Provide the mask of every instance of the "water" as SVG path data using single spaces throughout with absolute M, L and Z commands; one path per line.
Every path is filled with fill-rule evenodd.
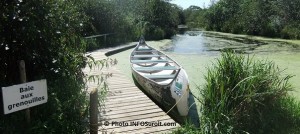
M 191 54 L 204 55 L 202 54 L 209 55 L 213 55 L 217 54 L 221 51 L 228 49 L 231 49 L 238 53 L 247 54 L 267 54 L 277 52 L 289 52 L 298 53 L 300 52 L 299 45 L 287 42 L 286 40 L 266 39 L 258 39 L 257 37 L 253 37 L 244 35 L 236 35 L 228 34 L 226 35 L 218 33 L 203 31 L 189 31 L 182 35 L 178 35 L 174 36 L 172 40 L 172 44 L 162 50 L 168 52 L 172 52 L 172 53 L 189 55 Z
M 204 41 L 203 33 L 201 32 L 196 32 L 195 35 L 190 35 L 192 34 L 187 33 L 183 35 L 178 35 L 173 38 L 173 47 L 172 47 L 168 50 L 167 51 L 173 52 L 177 54 L 201 54 L 206 51 L 207 51 L 207 47 L 205 46 Z

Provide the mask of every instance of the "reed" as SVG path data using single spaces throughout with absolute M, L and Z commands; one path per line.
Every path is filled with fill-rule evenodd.
M 286 94 L 293 89 L 292 88 L 288 80 L 293 76 L 287 75 L 282 78 L 282 71 L 272 62 L 259 60 L 254 62 L 253 57 L 246 57 L 242 55 L 234 54 L 233 51 L 227 51 L 222 53 L 222 57 L 215 63 L 213 67 L 208 69 L 208 73 L 205 77 L 206 83 L 202 89 L 200 89 L 202 97 L 201 99 L 203 104 L 201 111 L 201 131 L 205 133 L 272 133 L 281 130 L 277 120 L 284 116 L 287 118 L 291 115 L 287 115 L 284 104 L 288 104 L 292 107 L 298 107 L 295 101 L 291 101 L 291 98 Z M 299 120 L 300 114 L 298 109 L 298 118 Z M 286 107 L 287 111 L 291 111 L 292 110 Z M 285 121 L 290 121 L 289 118 Z

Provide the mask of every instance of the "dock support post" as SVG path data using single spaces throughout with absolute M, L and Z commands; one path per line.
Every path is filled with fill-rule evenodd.
M 98 89 L 96 88 L 92 90 L 90 94 L 90 134 L 98 134 Z

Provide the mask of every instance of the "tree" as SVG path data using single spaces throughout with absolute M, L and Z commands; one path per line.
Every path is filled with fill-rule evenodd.
M 205 18 L 206 28 L 209 30 L 213 30 L 225 32 L 239 33 L 255 35 L 261 35 L 271 37 L 279 37 L 279 36 L 287 38 L 300 38 L 300 32 L 298 32 L 300 27 L 299 23 L 300 17 L 300 7 L 299 9 L 300 2 L 291 0 L 283 1 L 285 0 L 224 0 L 220 0 L 214 4 L 207 10 L 205 14 Z
M 32 123 L 31 133 L 82 133 L 85 129 L 84 125 L 82 121 L 85 117 L 82 113 L 84 109 L 86 102 L 85 94 L 83 93 L 84 85 L 84 76 L 81 69 L 86 66 L 84 57 L 85 47 L 82 41 L 81 34 L 87 22 L 87 17 L 83 14 L 81 5 L 77 4 L 72 1 L 65 1 L 61 0 L 55 1 L 46 1 L 42 0 L 24 1 L 12 0 L 14 1 L 0 1 L 0 7 L 2 17 L 0 19 L 1 38 L 0 42 L 1 46 L 0 50 L 2 54 L 0 60 L 0 86 L 4 87 L 19 83 L 18 72 L 18 68 L 17 64 L 19 60 L 25 60 L 27 76 L 28 81 L 43 79 L 47 79 L 48 93 L 48 103 L 30 109 L 33 118 Z M 23 112 L 16 112 L 11 114 L 0 117 L 0 131 L 6 133 L 23 133 L 24 128 L 19 127 L 23 125 L 14 125 L 24 123 Z

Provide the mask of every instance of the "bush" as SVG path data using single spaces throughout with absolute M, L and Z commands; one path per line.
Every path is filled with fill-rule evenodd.
M 84 56 L 85 48 L 85 43 L 82 41 L 81 34 L 87 20 L 78 3 L 82 3 L 78 1 L 46 1 L 42 0 L 24 1 L 16 1 L 1 1 L 0 4 L 2 17 L 0 19 L 1 38 L 0 42 L 1 46 L 0 52 L 1 52 L 0 64 L 1 68 L 0 73 L 0 86 L 3 87 L 19 84 L 18 68 L 17 64 L 19 60 L 24 60 L 26 63 L 27 81 L 32 81 L 42 79 L 47 79 L 48 95 L 48 102 L 44 104 L 30 108 L 31 112 L 31 122 L 30 133 L 83 133 L 85 129 L 85 125 L 82 121 L 88 116 L 84 114 L 87 102 L 83 90 L 85 88 L 84 81 L 84 76 L 81 69 L 85 66 L 85 60 Z M 24 133 L 25 127 L 24 111 L 17 112 L 0 116 L 0 131 L 4 133 Z
M 252 58 L 234 54 L 231 52 L 224 52 L 222 56 L 212 68 L 208 69 L 208 73 L 205 77 L 207 83 L 202 90 L 198 89 L 202 92 L 202 101 L 203 105 L 201 111 L 201 133 L 243 133 L 247 132 L 252 133 L 270 133 L 291 132 L 290 130 L 298 127 L 300 116 L 300 109 L 299 104 L 286 95 L 292 89 L 288 81 L 292 77 L 290 76 L 281 77 L 280 75 L 282 71 L 271 62 L 265 61 L 253 61 Z M 285 125 L 288 129 L 281 127 L 282 121 L 289 125 Z
M 281 36 L 282 38 L 293 39 L 299 39 L 300 37 L 300 26 L 297 22 L 297 24 L 293 24 L 285 26 L 282 30 L 281 32 Z
M 146 29 L 145 34 L 146 32 L 145 38 L 148 39 L 157 40 L 164 39 L 165 33 L 160 27 L 154 26 L 152 25 L 147 28 Z

